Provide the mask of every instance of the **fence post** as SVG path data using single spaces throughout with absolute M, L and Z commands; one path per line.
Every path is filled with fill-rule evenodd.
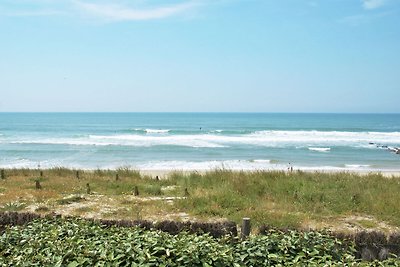
M 189 192 L 187 188 L 185 188 L 184 192 L 184 196 L 187 197 L 191 196 L 190 195 Z
M 134 196 L 138 196 L 139 194 L 138 186 L 135 186 L 134 189 Z
M 38 190 L 42 189 L 42 187 L 39 180 L 36 180 L 35 183 L 35 188 Z
M 245 238 L 249 237 L 251 231 L 250 218 L 243 218 L 242 221 L 242 225 L 241 234 L 242 240 L 247 239 Z
M 115 177 L 116 181 L 119 181 L 119 174 L 117 173 Z
M 76 178 L 79 179 L 80 179 L 79 172 L 80 171 L 76 171 Z
M 3 181 L 6 177 L 5 176 L 5 172 L 3 168 L 1 171 L 1 178 Z
M 87 190 L 87 194 L 91 194 L 91 189 L 89 183 L 87 183 L 86 186 Z

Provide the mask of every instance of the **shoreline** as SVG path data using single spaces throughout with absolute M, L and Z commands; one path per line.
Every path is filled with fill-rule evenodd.
M 300 171 L 313 174 L 318 173 L 350 173 L 358 175 L 380 174 L 386 177 L 400 177 L 400 170 L 381 170 L 377 171 L 371 170 L 337 170 L 333 169 L 329 170 L 310 170 L 294 169 L 293 172 Z M 137 170 L 140 174 L 144 175 L 153 176 L 158 176 L 161 178 L 167 177 L 174 173 L 178 173 L 189 174 L 194 173 L 203 174 L 215 171 L 219 169 L 199 170 L 195 170 L 189 169 L 191 170 L 184 169 L 178 170 L 180 169 L 172 170 L 163 170 Z M 256 172 L 280 172 L 278 171 L 291 172 L 286 170 L 238 170 L 222 169 L 226 171 L 241 172 L 249 173 Z

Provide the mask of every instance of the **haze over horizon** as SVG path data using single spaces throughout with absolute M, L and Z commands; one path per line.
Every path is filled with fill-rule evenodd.
M 150 0 L 58 0 L 3 0 L 0 4 L 0 96 L 0 112 L 210 112 L 270 112 L 399 113 L 400 91 L 400 0 L 273 1 L 255 0 L 174 0 L 170 1 Z

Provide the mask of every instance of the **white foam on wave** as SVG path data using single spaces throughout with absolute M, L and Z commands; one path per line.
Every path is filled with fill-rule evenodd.
M 199 162 L 187 161 L 162 161 L 150 162 L 142 163 L 134 165 L 135 168 L 142 170 L 170 170 L 168 171 L 177 170 L 187 170 L 192 171 L 199 170 L 199 171 L 220 169 L 235 170 L 246 170 L 250 171 L 263 170 L 284 169 L 283 168 L 279 168 L 275 165 L 267 164 L 270 162 L 258 162 L 247 160 L 228 160 L 220 161 L 214 160 L 216 161 L 203 161 Z
M 113 165 L 107 166 L 103 166 L 103 168 L 99 168 L 98 166 L 92 166 L 84 165 L 74 162 L 76 163 L 64 163 L 60 161 L 48 162 L 40 162 L 40 166 L 37 161 L 25 160 L 20 160 L 22 161 L 18 161 L 7 163 L 0 163 L 0 168 L 9 169 L 37 169 L 38 167 L 44 169 L 58 168 L 60 167 L 72 169 L 88 170 L 107 169 L 116 169 L 120 167 L 122 166 Z
M 2 168 L 11 168 L 9 169 L 16 168 L 35 168 L 38 166 L 37 162 L 35 163 L 27 159 L 21 158 L 16 158 L 14 159 L 9 159 L 7 160 L 3 159 L 0 164 Z
M 32 140 L 12 141 L 9 143 L 14 144 L 33 144 L 54 145 L 67 145 L 86 146 L 102 146 L 115 145 L 115 143 L 109 142 L 91 142 L 87 140 L 83 140 L 65 139 L 43 139 L 41 140 Z
M 254 161 L 252 162 L 261 163 L 271 163 L 271 160 L 261 159 L 256 159 L 251 161 Z
M 157 170 L 174 171 L 178 170 L 187 171 L 205 171 L 209 170 L 222 169 L 240 171 L 287 171 L 287 164 L 273 164 L 264 160 L 257 162 L 253 160 L 222 160 L 220 161 L 216 160 L 214 161 L 203 161 L 199 162 L 189 161 L 156 161 L 136 164 L 131 166 L 135 169 L 153 171 Z M 372 168 L 368 165 L 357 165 L 349 164 L 344 167 L 334 166 L 297 166 L 295 163 L 293 166 L 294 170 L 330 172 L 347 171 L 376 171 L 376 169 Z M 355 167 L 360 166 L 362 167 Z
M 148 133 L 167 133 L 171 131 L 168 129 L 145 129 L 145 132 Z
M 198 161 L 169 160 L 168 161 L 126 162 L 121 166 L 121 162 L 116 162 L 112 161 L 108 162 L 104 161 L 100 167 L 97 161 L 83 163 L 74 160 L 56 159 L 44 161 L 37 161 L 19 158 L 21 159 L 5 160 L 0 161 L 0 168 L 38 168 L 39 163 L 41 168 L 51 168 L 62 167 L 74 169 L 94 170 L 99 169 L 117 169 L 121 167 L 126 167 L 137 170 L 152 171 L 207 171 L 221 169 L 239 171 L 287 171 L 287 164 L 273 164 L 267 160 L 228 160 Z M 341 167 L 335 166 L 299 166 L 293 163 L 294 170 L 326 172 L 349 171 L 360 171 L 364 172 L 375 171 L 382 171 L 382 169 L 377 169 L 373 168 L 369 165 L 355 164 L 347 164 Z M 385 171 L 400 171 L 400 169 L 385 169 Z
M 393 147 L 389 146 L 387 149 L 392 152 L 398 153 L 396 152 L 400 151 L 400 147 Z
M 308 149 L 312 151 L 323 152 L 328 152 L 332 149 L 331 148 L 319 147 L 309 147 Z
M 136 132 L 140 132 L 150 134 L 163 134 L 168 133 L 172 130 L 168 129 L 154 129 L 146 128 L 148 129 L 138 128 L 133 128 L 135 129 L 131 129 Z
M 368 168 L 372 166 L 365 164 L 345 164 L 345 167 L 348 168 L 354 169 L 361 168 Z
M 249 135 L 262 143 L 267 143 L 278 146 L 289 146 L 291 145 L 301 147 L 308 147 L 312 146 L 319 147 L 344 146 L 360 148 L 366 148 L 370 149 L 374 147 L 368 144 L 371 142 L 392 145 L 400 144 L 400 132 L 350 132 L 328 131 L 258 131 Z
M 295 165 L 294 170 L 311 171 L 325 172 L 336 171 L 346 171 L 350 170 L 348 168 L 333 166 L 296 166 Z
M 197 148 L 218 148 L 225 147 L 224 145 L 213 142 L 213 139 L 206 136 L 198 136 L 197 138 L 193 138 L 193 136 L 187 135 L 161 136 L 127 135 L 107 135 L 103 136 L 97 135 L 89 135 L 88 138 L 64 138 L 50 139 L 28 140 L 11 141 L 12 144 L 43 144 L 66 145 L 111 146 L 111 145 L 118 146 L 128 146 L 145 147 L 166 145 L 177 146 L 183 146 Z
M 258 162 L 247 160 L 201 161 L 201 162 L 172 160 L 173 161 L 153 161 L 136 163 L 124 164 L 124 167 L 128 167 L 139 170 L 154 170 L 171 171 L 178 170 L 193 171 L 197 170 L 201 171 L 218 169 L 237 170 L 245 170 L 249 171 L 254 170 L 274 170 L 285 169 L 277 167 L 277 165 L 271 165 L 264 161 Z M 0 168 L 37 168 L 39 163 L 41 168 L 53 168 L 58 167 L 75 168 L 89 170 L 99 169 L 100 166 L 94 166 L 89 163 L 88 165 L 83 165 L 76 161 L 71 162 L 56 160 L 43 161 L 41 162 L 25 159 L 14 159 L 13 161 L 5 162 L 0 162 Z M 109 162 L 109 163 L 104 162 L 105 165 L 100 168 L 101 169 L 116 169 L 122 166 L 118 163 Z
M 61 161 L 51 160 L 35 161 L 30 159 L 24 158 L 12 158 L 10 159 L 4 159 L 0 161 L 0 167 L 9 169 L 16 168 L 28 168 L 32 169 L 37 168 L 50 168 L 57 167 L 61 165 Z M 70 166 L 65 166 L 68 167 Z
M 248 145 L 268 147 L 288 147 L 307 148 L 314 151 L 327 152 L 333 146 L 344 146 L 362 148 L 371 148 L 375 147 L 368 144 L 371 142 L 385 144 L 395 147 L 400 145 L 400 132 L 394 132 L 390 133 L 382 132 L 341 132 L 333 131 L 329 132 L 317 131 L 261 131 L 250 134 L 239 134 L 235 135 L 217 134 L 197 134 L 165 135 L 169 130 L 159 130 L 145 129 L 152 131 L 151 134 L 95 135 L 91 135 L 86 137 L 41 139 L 31 140 L 19 140 L 9 141 L 12 143 L 31 144 L 55 144 L 78 145 L 94 145 L 103 146 L 108 145 L 131 146 L 141 146 L 146 147 L 160 145 L 169 145 L 193 147 L 203 147 L 212 148 L 229 147 L 237 145 Z
M 198 148 L 204 147 L 205 148 L 216 148 L 225 147 L 224 145 L 213 142 L 213 139 L 202 135 L 197 135 L 197 138 L 192 138 L 195 136 L 187 135 L 159 136 L 150 136 L 128 135 L 102 136 L 91 135 L 90 138 L 96 141 L 101 142 L 105 141 L 113 143 L 119 145 L 138 146 L 142 146 L 146 147 L 158 145 L 165 145 L 184 146 Z

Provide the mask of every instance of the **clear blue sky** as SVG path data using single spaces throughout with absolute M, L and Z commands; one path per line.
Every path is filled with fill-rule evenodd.
M 400 0 L 159 0 L 0 0 L 0 111 L 174 111 L 299 112 L 400 112 Z

